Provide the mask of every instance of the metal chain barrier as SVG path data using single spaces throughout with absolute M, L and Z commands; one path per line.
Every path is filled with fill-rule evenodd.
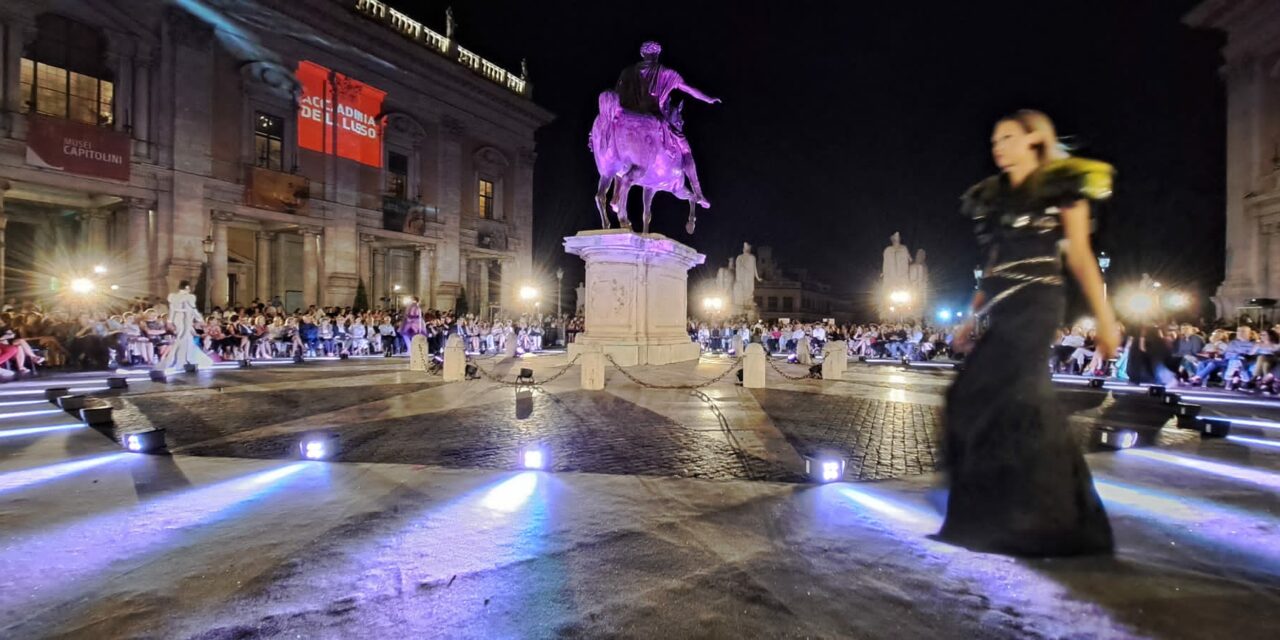
M 663 385 L 647 383 L 638 379 L 616 362 L 611 355 L 605 354 L 605 358 L 621 373 L 632 382 L 644 388 L 660 390 L 696 390 L 716 384 L 741 367 L 743 357 L 739 356 L 726 370 L 713 378 L 698 384 L 684 385 Z
M 575 365 L 582 354 L 578 354 L 562 367 L 559 372 L 546 379 L 533 383 L 507 381 L 493 374 L 481 367 L 473 361 L 469 361 L 483 377 L 492 382 L 509 387 L 536 387 L 549 384 L 553 382 L 567 373 L 569 369 Z
M 766 361 L 772 369 L 787 380 L 796 381 L 810 379 L 814 376 L 807 374 L 800 376 L 794 376 L 782 370 L 773 360 L 773 359 L 766 356 Z

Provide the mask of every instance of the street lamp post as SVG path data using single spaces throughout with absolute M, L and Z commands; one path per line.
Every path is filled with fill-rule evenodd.
M 557 318 L 562 315 L 562 282 L 564 274 L 563 268 L 557 268 L 556 272 L 557 286 Z
M 401 289 L 401 287 L 398 283 L 393 286 L 393 300 L 392 300 L 394 307 L 395 311 L 398 313 L 400 309 L 400 305 L 401 301 L 400 297 L 398 293 Z
M 1111 258 L 1105 251 L 1098 254 L 1098 263 L 1102 276 L 1104 288 L 1104 298 L 1107 294 L 1107 282 L 1106 275 L 1111 263 Z

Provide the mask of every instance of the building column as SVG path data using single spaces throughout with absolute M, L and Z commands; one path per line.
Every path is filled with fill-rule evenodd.
M 370 303 L 375 307 L 386 306 L 384 298 L 387 298 L 386 271 L 387 249 L 375 246 L 371 249 L 372 257 L 372 279 L 373 283 L 372 288 L 374 298 Z
M 429 273 L 427 281 L 426 293 L 427 297 L 423 300 L 429 309 L 438 309 L 436 295 L 437 265 L 437 254 L 435 245 L 428 245 L 428 265 Z
M 308 307 L 312 305 L 319 306 L 318 294 L 319 290 L 319 272 L 320 268 L 318 247 L 319 237 L 323 230 L 321 226 L 303 226 L 299 230 L 303 238 L 303 306 Z
M 4 201 L 5 192 L 9 189 L 10 185 L 6 180 L 0 180 L 0 304 L 6 299 L 6 280 L 7 274 L 5 270 L 5 244 L 6 240 L 5 235 L 5 231 L 7 224 L 7 216 L 5 212 Z
M 527 306 L 519 296 L 519 289 L 523 280 L 516 275 L 516 261 L 510 257 L 499 260 L 501 267 L 501 279 L 499 283 L 499 300 L 505 314 L 513 317 L 533 310 L 532 301 Z
M 430 269 L 430 246 L 425 245 L 416 245 L 415 250 L 416 265 L 415 294 L 424 308 L 429 308 L 431 274 Z
M 359 234 L 359 262 L 357 272 L 359 282 L 364 284 L 367 300 L 370 308 L 376 306 L 376 302 L 372 277 L 372 250 L 376 237 L 370 234 Z
M 279 296 L 283 306 L 288 288 L 288 280 L 286 276 L 294 266 L 288 263 L 289 250 L 288 233 L 276 233 L 276 245 L 273 254 L 274 267 L 272 271 L 273 280 L 271 289 L 275 295 Z
M 276 238 L 277 233 L 266 231 L 261 231 L 256 234 L 257 242 L 257 254 L 255 259 L 256 269 L 256 296 L 262 303 L 266 304 L 270 302 L 272 295 L 272 263 L 271 252 L 272 244 Z
M 133 151 L 136 156 L 149 158 L 151 156 L 149 144 L 152 138 L 150 125 L 151 97 L 149 82 L 152 70 L 151 61 L 144 56 L 135 56 L 134 64 L 132 109 L 130 113 L 130 119 L 127 123 L 131 128 L 131 135 L 135 142 Z
M 145 199 L 131 198 L 128 200 L 127 219 L 128 273 L 129 281 L 136 290 L 129 292 L 139 295 L 150 296 L 153 280 L 151 269 L 152 257 L 151 248 L 150 224 L 154 203 Z
M 487 319 L 489 312 L 489 290 L 490 284 L 489 279 L 490 259 L 483 259 L 479 261 L 479 277 L 478 308 L 480 317 Z
M 84 215 L 84 220 L 86 224 L 86 237 L 87 252 L 91 260 L 96 264 L 108 259 L 109 212 L 101 210 L 91 210 Z
M 214 244 L 214 250 L 210 258 L 210 267 L 209 271 L 211 298 L 209 302 L 210 308 L 216 307 L 225 309 L 229 299 L 228 282 L 227 251 L 227 228 L 226 223 L 232 219 L 232 214 L 224 212 L 212 212 L 212 237 Z

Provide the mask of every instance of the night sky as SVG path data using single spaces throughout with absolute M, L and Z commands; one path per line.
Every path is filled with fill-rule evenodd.
M 654 229 L 706 252 L 709 262 L 690 277 L 707 277 L 745 242 L 771 246 L 784 266 L 801 267 L 862 302 L 880 270 L 880 252 L 896 229 L 911 249 L 926 248 L 938 302 L 960 304 L 971 288 L 976 253 L 970 227 L 957 213 L 957 198 L 965 188 L 993 172 L 988 137 L 995 118 L 1021 107 L 1042 109 L 1078 146 L 1077 153 L 1110 161 L 1118 167 L 1117 195 L 1104 211 L 1096 244 L 1113 255 L 1112 284 L 1135 280 L 1142 272 L 1208 296 L 1222 278 L 1224 222 L 1224 96 L 1218 75 L 1220 35 L 1188 29 L 1179 21 L 1195 0 L 783 3 L 737 2 L 623 3 L 575 2 L 456 2 L 461 43 L 513 71 L 528 58 L 536 101 L 558 116 L 539 133 L 534 207 L 535 265 L 566 268 L 566 290 L 580 278 L 581 260 L 562 254 L 561 237 L 599 225 L 592 198 L 597 175 L 586 143 L 599 92 L 613 86 L 622 68 L 638 60 L 638 46 L 648 38 L 663 43 L 663 62 L 679 71 L 689 83 L 724 101 L 718 106 L 686 101 L 686 128 L 712 210 L 701 212 L 694 237 L 684 234 L 685 203 L 663 193 L 654 200 Z M 392 4 L 443 33 L 445 2 L 393 0 Z M 638 220 L 639 190 L 632 197 L 633 220 Z

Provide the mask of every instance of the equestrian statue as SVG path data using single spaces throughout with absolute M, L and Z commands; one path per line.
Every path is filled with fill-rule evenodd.
M 709 208 L 710 204 L 702 192 L 689 144 L 683 132 L 682 101 L 672 101 L 672 92 L 679 90 L 707 104 L 720 103 L 719 99 L 710 97 L 688 85 L 676 71 L 660 64 L 661 45 L 651 41 L 641 45 L 641 61 L 623 71 L 614 90 L 602 92 L 599 97 L 599 113 L 594 122 L 590 136 L 590 144 L 600 176 L 596 202 L 603 228 L 612 227 L 606 206 L 615 212 L 620 227 L 632 228 L 627 213 L 627 197 L 632 186 L 641 186 L 643 193 L 643 233 L 648 233 L 653 195 L 662 190 L 689 202 L 689 216 L 685 232 L 692 234 L 695 228 L 697 207 Z

